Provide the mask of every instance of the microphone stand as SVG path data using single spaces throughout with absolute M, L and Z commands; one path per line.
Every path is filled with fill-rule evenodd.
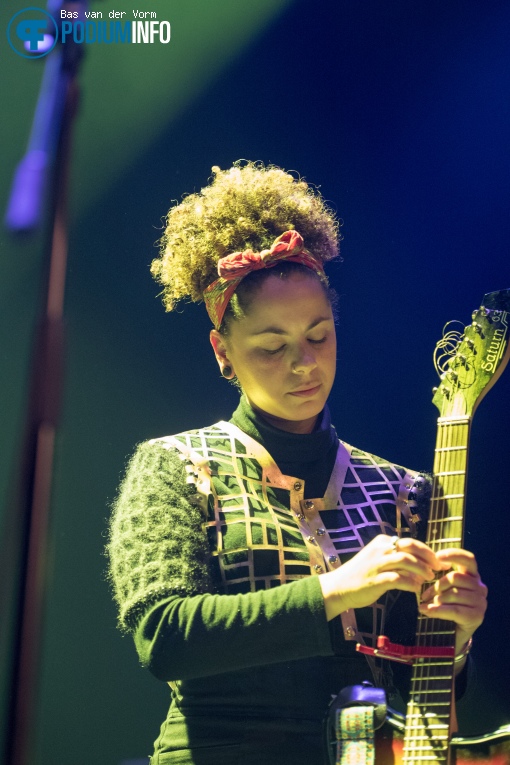
M 33 762 L 32 754 L 44 613 L 50 501 L 55 439 L 60 410 L 63 374 L 64 332 L 63 310 L 68 242 L 67 235 L 67 184 L 71 150 L 71 137 L 79 96 L 77 77 L 83 47 L 67 41 L 65 45 L 59 43 L 48 55 L 27 152 L 16 172 L 5 221 L 8 229 L 15 233 L 32 231 L 40 225 L 45 176 L 52 160 L 48 229 L 49 233 L 48 251 L 43 268 L 42 303 L 36 332 L 30 376 L 29 395 L 14 501 L 8 503 L 2 554 L 7 574 L 2 576 L 2 621 L 6 622 L 5 613 L 13 619 L 10 672 L 10 706 L 3 754 L 6 765 L 28 765 Z M 48 11 L 54 14 L 60 31 L 60 9 L 78 10 L 84 18 L 85 2 L 64 3 L 60 0 L 48 0 Z

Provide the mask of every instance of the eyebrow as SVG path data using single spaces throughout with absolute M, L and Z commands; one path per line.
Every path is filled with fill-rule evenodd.
M 288 334 L 286 331 L 276 326 L 269 326 L 257 332 L 251 333 L 252 336 L 259 336 L 257 335 L 272 333 L 270 334 L 284 335 Z M 308 327 L 306 331 L 309 331 L 315 327 L 319 324 L 326 321 L 332 321 L 331 317 L 317 317 Z

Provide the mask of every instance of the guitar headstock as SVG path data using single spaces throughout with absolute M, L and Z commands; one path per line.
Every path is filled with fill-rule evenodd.
M 472 313 L 472 323 L 464 328 L 463 332 L 449 327 L 452 322 L 445 326 L 443 337 L 436 346 L 434 357 L 436 367 L 441 379 L 440 385 L 434 389 L 433 402 L 439 410 L 441 417 L 471 416 L 484 396 L 501 375 L 510 359 L 509 327 L 510 315 L 510 289 L 485 294 L 481 307 Z

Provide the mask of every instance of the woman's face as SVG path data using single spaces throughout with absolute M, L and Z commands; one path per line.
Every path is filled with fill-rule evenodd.
M 211 342 L 220 365 L 229 364 L 233 369 L 251 405 L 277 427 L 291 432 L 304 433 L 312 431 L 318 414 L 324 407 L 334 381 L 336 362 L 336 332 L 330 304 L 319 281 L 313 275 L 294 273 L 285 278 L 268 276 L 253 298 L 248 313 L 243 319 L 231 321 L 229 336 L 225 337 L 215 330 L 211 330 Z

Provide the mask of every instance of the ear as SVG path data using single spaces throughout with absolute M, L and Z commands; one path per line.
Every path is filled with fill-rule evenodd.
M 225 339 L 218 330 L 212 329 L 210 332 L 210 341 L 214 351 L 217 360 L 221 370 L 225 364 L 230 364 L 228 356 L 228 351 Z

